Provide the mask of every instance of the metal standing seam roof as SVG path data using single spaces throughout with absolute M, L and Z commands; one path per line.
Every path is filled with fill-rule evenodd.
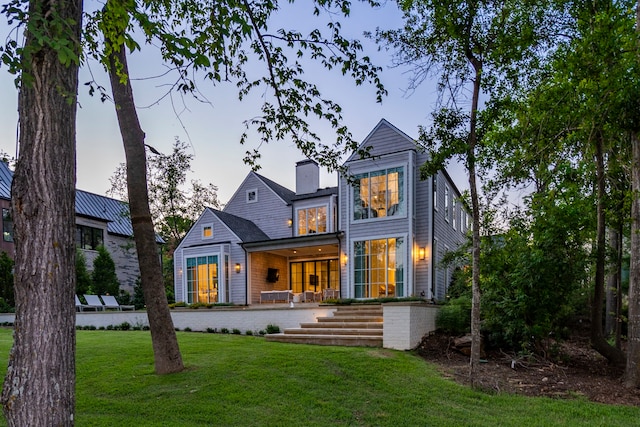
M 76 201 L 75 205 L 76 215 L 86 217 L 99 219 L 107 222 L 107 229 L 108 233 L 129 237 L 133 235 L 133 230 L 130 219 L 129 207 L 128 203 L 115 199 L 91 193 L 81 190 L 76 190 Z M 0 198 L 10 200 L 11 196 L 11 185 L 13 173 L 5 162 L 0 162 Z M 160 236 L 156 236 L 156 240 L 160 243 L 164 242 Z

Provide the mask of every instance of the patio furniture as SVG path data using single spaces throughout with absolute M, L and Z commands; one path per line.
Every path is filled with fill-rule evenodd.
M 338 289 L 334 289 L 328 288 L 323 290 L 323 299 L 339 299 L 340 297 L 340 290 Z
M 75 296 L 75 306 L 77 311 L 84 311 L 85 309 L 96 310 L 96 312 L 98 308 L 94 306 L 88 304 L 84 304 L 82 303 L 77 295 L 73 295 Z
M 94 307 L 97 310 L 104 310 L 104 306 L 98 295 L 93 295 L 85 294 L 83 295 L 86 301 L 88 306 Z
M 260 303 L 267 302 L 276 302 L 278 301 L 289 302 L 293 301 L 293 292 L 290 290 L 275 290 L 273 291 L 261 291 L 260 298 Z
M 120 305 L 114 296 L 108 295 L 101 295 L 100 297 L 102 300 L 104 304 L 104 309 L 111 308 L 121 311 L 124 310 L 132 310 L 136 309 L 134 305 Z
M 304 291 L 302 294 L 302 301 L 305 302 L 317 302 L 322 300 L 322 293 L 320 292 L 308 291 Z

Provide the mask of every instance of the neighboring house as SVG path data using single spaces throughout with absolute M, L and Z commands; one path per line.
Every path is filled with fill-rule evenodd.
M 370 147 L 370 157 L 362 159 L 353 154 L 345 163 L 351 180 L 340 176 L 337 187 L 319 189 L 319 164 L 309 159 L 296 164 L 296 190 L 292 191 L 254 172 L 250 172 L 222 211 L 207 208 L 174 252 L 175 298 L 190 304 L 224 302 L 243 304 L 259 304 L 262 291 L 291 290 L 295 295 L 304 291 L 323 292 L 326 288 L 338 291 L 341 298 L 365 298 L 420 296 L 429 299 L 444 300 L 451 277 L 451 270 L 438 264 L 445 252 L 454 249 L 464 241 L 469 220 L 459 200 L 460 194 L 445 170 L 424 181 L 420 180 L 420 167 L 428 157 L 420 151 L 413 140 L 383 119 L 362 142 L 361 148 Z
M 93 268 L 93 261 L 98 254 L 97 249 L 98 245 L 104 245 L 109 252 L 116 266 L 116 272 L 121 289 L 133 295 L 135 283 L 139 276 L 139 269 L 133 236 L 133 232 L 127 203 L 114 199 L 90 193 L 80 190 L 76 190 L 76 244 L 84 252 L 87 262 L 87 267 L 90 272 Z M 3 237 L 0 243 L 0 250 L 7 252 L 12 259 L 14 255 L 13 234 L 13 222 L 10 211 L 11 187 L 13 173 L 5 162 L 0 162 L 0 207 L 2 211 L 2 223 Z

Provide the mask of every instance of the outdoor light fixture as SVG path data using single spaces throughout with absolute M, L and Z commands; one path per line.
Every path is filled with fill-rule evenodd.
M 424 260 L 425 258 L 426 248 L 422 247 L 419 247 L 418 250 L 418 256 L 420 260 Z
M 235 266 L 235 271 L 236 273 L 240 273 L 241 269 L 241 265 L 240 263 L 236 263 Z
M 288 227 L 291 228 L 292 226 L 292 220 L 290 217 L 287 221 Z

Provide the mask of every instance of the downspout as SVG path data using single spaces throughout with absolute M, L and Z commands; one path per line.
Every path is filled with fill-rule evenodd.
M 432 189 L 431 193 L 432 201 L 430 212 L 431 212 L 430 218 L 431 224 L 431 247 L 430 254 L 429 267 L 431 270 L 431 301 L 435 300 L 435 268 L 433 260 L 435 259 L 436 255 L 434 252 L 434 244 L 435 240 L 434 236 L 435 230 L 435 221 L 434 217 L 435 213 L 434 206 L 434 197 L 437 197 L 437 179 L 434 180 L 433 174 L 431 177 L 432 185 Z
M 245 279 L 245 306 L 248 306 L 248 254 L 245 248 L 243 246 L 243 248 L 245 255 L 245 267 L 244 271 Z

